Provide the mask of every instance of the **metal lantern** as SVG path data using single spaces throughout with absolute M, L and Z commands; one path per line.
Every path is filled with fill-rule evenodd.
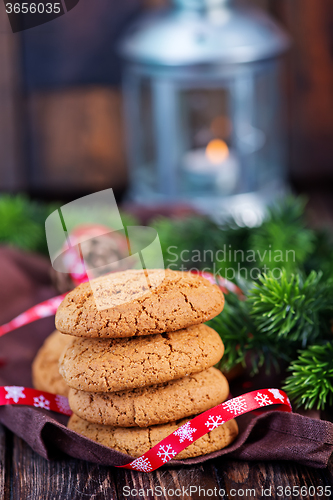
M 130 199 L 142 203 L 187 202 L 218 219 L 230 212 L 240 224 L 255 225 L 261 216 L 264 206 L 283 190 L 285 185 L 285 166 L 280 79 L 281 56 L 289 46 L 289 38 L 267 15 L 259 10 L 239 7 L 229 0 L 174 0 L 174 8 L 144 15 L 128 32 L 121 45 L 121 53 L 125 63 L 123 77 L 130 174 Z

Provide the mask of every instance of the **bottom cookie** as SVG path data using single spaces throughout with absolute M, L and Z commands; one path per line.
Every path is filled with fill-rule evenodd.
M 68 424 L 68 428 L 78 433 L 103 445 L 136 458 L 140 456 L 189 420 L 185 419 L 175 422 L 143 428 L 131 427 L 133 428 L 122 428 L 90 423 L 73 414 L 70 418 Z M 230 420 L 198 439 L 173 458 L 178 459 L 182 459 L 195 457 L 213 452 L 224 448 L 233 442 L 238 434 L 238 427 L 235 420 Z
M 65 396 L 68 396 L 69 387 L 61 375 L 60 375 L 58 366 L 60 355 L 70 342 L 72 338 L 70 335 L 65 335 L 56 330 L 51 335 L 47 337 L 42 346 L 39 350 L 32 364 L 32 373 L 33 385 L 35 389 Z

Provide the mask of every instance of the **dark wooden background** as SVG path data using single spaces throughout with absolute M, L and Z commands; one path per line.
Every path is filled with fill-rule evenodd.
M 16 191 L 23 188 L 41 195 L 53 190 L 60 194 L 66 191 L 93 191 L 110 185 L 121 190 L 126 186 L 126 165 L 121 114 L 121 93 L 119 89 L 119 65 L 115 62 L 114 45 L 117 35 L 117 15 L 121 26 L 125 26 L 145 6 L 154 7 L 165 4 L 168 0 L 127 0 L 121 3 L 110 0 L 114 6 L 123 6 L 119 13 L 115 7 L 109 22 L 103 24 L 103 11 L 92 13 L 78 7 L 89 0 L 82 1 L 66 16 L 47 26 L 50 33 L 29 30 L 23 34 L 11 34 L 2 1 L 0 8 L 0 190 Z M 330 188 L 333 183 L 333 0 L 247 0 L 247 3 L 257 4 L 271 13 L 289 32 L 293 39 L 293 47 L 287 61 L 286 95 L 291 108 L 288 135 L 290 150 L 289 171 L 294 184 L 302 190 L 311 187 Z M 69 55 L 75 56 L 75 40 L 89 48 L 89 41 L 95 40 L 94 29 L 100 38 L 100 45 L 96 42 L 96 56 L 105 47 L 105 56 L 94 65 L 93 50 L 75 66 L 71 67 Z M 41 54 L 41 68 L 38 74 L 38 39 L 45 41 L 45 53 L 50 50 L 50 54 L 59 64 L 67 57 L 63 64 L 67 69 L 63 75 L 58 70 L 52 75 L 52 65 L 44 61 Z M 60 45 L 58 56 L 51 46 L 52 36 L 67 39 L 69 50 Z M 109 23 L 112 34 L 104 42 L 103 33 Z M 95 73 L 89 76 L 90 65 Z M 91 6 L 98 3 L 89 1 Z
M 204 464 L 186 468 L 166 468 L 150 473 L 143 473 L 101 466 L 69 458 L 61 461 L 48 462 L 30 449 L 22 440 L 0 426 L 0 500 L 81 500 L 85 499 L 102 500 L 112 500 L 129 498 L 160 499 L 170 500 L 177 499 L 187 499 L 218 498 L 222 500 L 240 499 L 255 500 L 267 498 L 282 499 L 322 500 L 331 498 L 331 494 L 325 496 L 325 485 L 333 491 L 333 463 L 326 469 L 312 469 L 289 462 L 240 462 L 219 458 Z M 187 490 L 191 485 L 198 488 L 196 493 L 180 495 L 172 494 L 172 490 L 178 488 Z M 287 487 L 292 487 L 305 488 L 302 495 L 289 495 Z M 199 493 L 199 486 L 206 491 L 216 488 L 216 494 Z M 156 486 L 164 487 L 169 494 L 160 496 Z M 138 493 L 126 497 L 128 489 L 122 490 L 126 485 L 130 490 L 137 489 Z M 141 496 L 139 490 L 143 488 L 146 492 L 150 488 L 159 495 L 149 493 Z M 219 490 L 225 490 L 225 495 L 218 495 Z M 271 495 L 262 491 L 271 488 Z M 254 494 L 249 491 L 255 489 Z

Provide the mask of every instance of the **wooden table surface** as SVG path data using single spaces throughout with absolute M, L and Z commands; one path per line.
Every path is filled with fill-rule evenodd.
M 101 466 L 86 462 L 69 458 L 64 460 L 49 462 L 38 455 L 22 440 L 0 425 L 0 500 L 59 500 L 66 499 L 75 500 L 79 499 L 110 500 L 131 498 L 182 499 L 216 498 L 225 499 L 260 499 L 264 498 L 281 499 L 297 498 L 302 499 L 318 499 L 333 498 L 333 462 L 325 469 L 312 469 L 290 462 L 249 462 L 231 461 L 226 458 L 215 459 L 194 467 L 167 468 L 150 473 L 143 473 Z

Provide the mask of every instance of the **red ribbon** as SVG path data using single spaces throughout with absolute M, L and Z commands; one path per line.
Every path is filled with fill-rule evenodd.
M 52 411 L 70 416 L 72 413 L 68 403 L 68 399 L 64 396 L 53 394 L 47 392 L 21 386 L 2 386 L 0 389 L 0 406 L 9 405 L 20 405 L 31 406 Z
M 9 322 L 1 326 L 0 327 L 0 337 L 3 335 L 20 327 L 35 321 L 41 318 L 50 316 L 55 315 L 57 309 L 64 298 L 67 294 L 63 294 L 47 300 L 36 305 L 19 315 Z
M 279 410 L 291 412 L 292 408 L 286 393 L 278 389 L 263 389 L 250 392 L 229 400 L 197 416 L 180 427 L 138 458 L 125 465 L 117 467 L 146 472 L 154 471 L 169 461 L 188 446 L 199 438 L 228 421 L 243 414 L 272 405 L 280 405 Z M 7 405 L 25 405 L 57 412 L 66 415 L 72 414 L 66 397 L 19 386 L 5 386 L 0 388 L 0 406 Z
M 283 391 L 276 389 L 264 389 L 248 393 L 229 400 L 199 415 L 186 423 L 138 458 L 128 464 L 121 466 L 123 468 L 147 472 L 153 471 L 168 462 L 179 453 L 192 443 L 210 431 L 218 427 L 227 421 L 232 419 L 240 415 L 268 406 L 276 404 L 282 405 L 281 411 L 293 412 L 288 396 Z

